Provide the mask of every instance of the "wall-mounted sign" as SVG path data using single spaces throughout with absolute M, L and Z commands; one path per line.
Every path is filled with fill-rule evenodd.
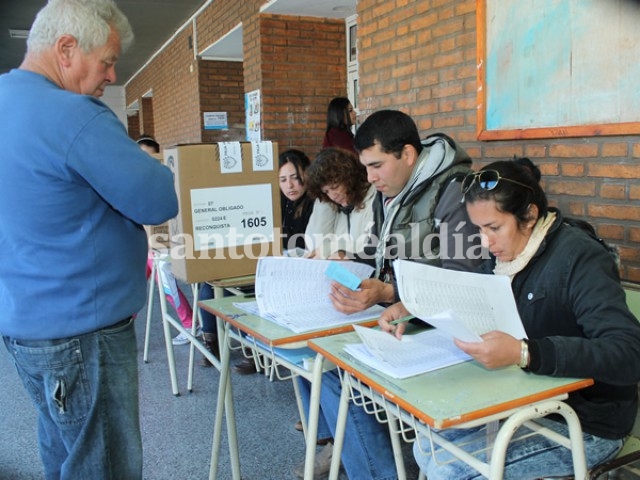
M 227 112 L 204 112 L 204 130 L 227 130 L 228 128 Z

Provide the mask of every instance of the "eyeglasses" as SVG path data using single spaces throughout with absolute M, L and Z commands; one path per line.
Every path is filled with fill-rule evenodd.
M 467 175 L 464 179 L 461 186 L 462 188 L 463 195 L 466 195 L 476 181 L 481 189 L 488 191 L 495 189 L 499 182 L 502 180 L 525 187 L 533 192 L 533 188 L 530 186 L 514 180 L 501 176 L 499 172 L 495 170 L 483 170 Z

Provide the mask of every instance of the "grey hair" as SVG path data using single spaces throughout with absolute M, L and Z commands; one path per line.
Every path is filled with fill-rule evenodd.
M 78 42 L 79 47 L 86 53 L 106 44 L 112 26 L 119 33 L 122 52 L 126 51 L 133 42 L 134 36 L 129 21 L 112 0 L 49 0 L 46 6 L 38 13 L 32 26 L 27 41 L 27 50 L 31 53 L 38 53 L 54 45 L 58 38 L 64 34 L 72 35 Z

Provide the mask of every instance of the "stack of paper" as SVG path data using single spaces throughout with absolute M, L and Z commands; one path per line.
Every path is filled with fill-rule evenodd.
M 259 315 L 284 326 L 298 333 L 377 318 L 384 309 L 378 305 L 374 306 L 364 311 L 348 315 L 338 312 L 333 306 L 329 297 L 332 278 L 341 278 L 340 272 L 336 275 L 335 261 L 326 260 L 286 257 L 264 257 L 259 259 L 256 271 L 255 291 L 257 308 Z M 369 277 L 374 269 L 369 265 L 348 261 L 341 261 L 338 265 L 361 280 Z M 330 277 L 324 274 L 331 265 Z M 246 304 L 237 304 L 241 308 L 247 308 Z
M 350 344 L 345 346 L 345 351 L 369 366 L 385 374 L 395 378 L 405 378 L 470 360 L 471 358 L 455 346 L 451 337 L 445 333 L 435 329 L 427 330 L 414 335 L 404 335 L 401 340 L 383 331 L 376 329 L 354 326 L 354 328 L 362 340 L 363 344 Z
M 363 344 L 346 345 L 345 350 L 358 359 L 392 377 L 403 378 L 469 360 L 468 356 L 453 344 L 453 337 L 470 342 L 480 342 L 482 334 L 495 330 L 506 332 L 516 338 L 527 338 L 517 310 L 508 278 L 504 276 L 480 274 L 448 270 L 405 260 L 397 260 L 394 264 L 395 275 L 401 300 L 408 312 L 437 328 L 415 335 L 405 335 L 400 341 L 390 334 L 378 330 L 356 327 Z

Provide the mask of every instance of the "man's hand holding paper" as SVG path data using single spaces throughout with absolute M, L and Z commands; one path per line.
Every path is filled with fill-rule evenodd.
M 389 302 L 393 301 L 393 288 L 390 284 L 386 284 L 379 280 L 375 279 L 366 279 L 361 282 L 360 287 L 357 291 L 352 290 L 343 286 L 334 281 L 331 286 L 330 299 L 335 309 L 346 314 L 350 314 L 364 310 L 380 302 Z

